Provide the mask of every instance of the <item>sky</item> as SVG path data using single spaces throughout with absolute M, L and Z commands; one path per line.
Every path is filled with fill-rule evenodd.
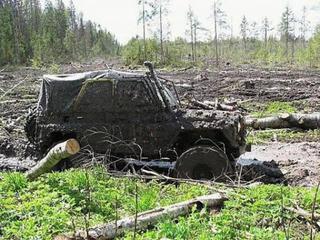
M 307 6 L 307 17 L 311 24 L 310 31 L 313 31 L 315 25 L 320 23 L 320 0 L 221 0 L 221 7 L 226 13 L 229 21 L 232 22 L 233 35 L 239 35 L 240 29 L 240 22 L 244 14 L 250 22 L 256 21 L 259 25 L 264 17 L 268 17 L 273 25 L 276 31 L 284 8 L 288 5 L 294 12 L 297 17 L 301 16 L 303 6 Z M 138 19 L 140 8 L 137 4 L 138 0 L 73 0 L 77 10 L 83 13 L 85 19 L 93 21 L 114 34 L 120 43 L 124 44 L 136 35 L 142 35 L 142 26 L 138 23 Z M 199 20 L 202 27 L 210 31 L 202 31 L 200 37 L 204 40 L 209 38 L 212 34 L 213 27 L 212 20 L 212 11 L 213 0 L 170 0 L 169 13 L 167 18 L 170 23 L 171 38 L 182 37 L 186 37 L 187 24 L 187 12 L 190 6 Z M 150 29 L 146 34 L 150 37 L 152 33 Z M 68 4 L 69 0 L 64 0 Z

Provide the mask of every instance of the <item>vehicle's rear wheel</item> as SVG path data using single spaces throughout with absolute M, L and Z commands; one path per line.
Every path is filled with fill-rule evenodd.
M 230 168 L 229 160 L 227 156 L 219 147 L 215 146 L 196 146 L 189 149 L 183 153 L 181 155 L 177 160 L 175 169 L 178 178 L 204 179 L 208 180 L 215 179 L 222 179 L 224 175 Z

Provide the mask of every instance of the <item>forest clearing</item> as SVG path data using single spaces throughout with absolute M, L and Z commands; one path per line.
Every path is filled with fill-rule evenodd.
M 320 5 L 317 0 L 267 0 L 255 1 L 205 0 L 201 1 L 187 0 L 184 5 L 175 0 L 100 1 L 62 0 L 0 0 L 0 239 L 46 239 L 65 240 L 88 239 L 202 239 L 320 239 L 320 27 L 319 17 Z
M 275 234 L 277 239 L 285 239 L 287 235 L 296 238 L 308 235 L 313 225 L 298 214 L 285 209 L 298 207 L 311 212 L 313 200 L 319 175 L 319 138 L 320 134 L 318 129 L 304 130 L 293 128 L 271 130 L 249 130 L 247 139 L 252 145 L 252 151 L 245 154 L 248 158 L 266 162 L 280 169 L 283 174 L 281 178 L 257 176 L 256 180 L 248 169 L 244 168 L 242 174 L 224 184 L 216 183 L 178 183 L 177 187 L 167 182 L 173 181 L 164 179 L 147 181 L 137 175 L 127 172 L 121 177 L 122 187 L 118 187 L 118 180 L 101 168 L 94 167 L 90 170 L 74 170 L 58 173 L 45 174 L 33 183 L 28 183 L 24 176 L 19 173 L 1 173 L 2 199 L 1 205 L 5 206 L 1 216 L 9 216 L 9 211 L 14 211 L 17 215 L 4 221 L 2 231 L 5 238 L 13 237 L 29 239 L 36 233 L 42 239 L 49 239 L 59 233 L 70 232 L 107 221 L 134 213 L 136 193 L 139 200 L 137 206 L 139 212 L 151 209 L 157 206 L 155 196 L 163 192 L 164 200 L 162 206 L 202 195 L 219 192 L 227 195 L 230 199 L 220 214 L 210 212 L 210 210 L 194 211 L 188 218 L 180 217 L 173 226 L 169 220 L 159 221 L 152 230 L 135 232 L 135 239 L 145 239 L 166 237 L 173 239 L 191 239 L 196 236 L 202 239 L 249 238 L 254 235 L 260 239 L 268 239 Z M 159 70 L 159 76 L 174 81 L 181 100 L 185 104 L 192 104 L 192 99 L 202 102 L 227 101 L 236 101 L 244 113 L 259 118 L 286 113 L 312 113 L 316 111 L 319 98 L 319 85 L 317 72 L 279 68 L 271 71 L 264 69 L 226 66 L 223 70 L 215 70 L 194 68 L 170 70 Z M 1 89 L 4 94 L 1 100 L 1 137 L 1 157 L 0 166 L 2 170 L 25 171 L 35 165 L 28 152 L 33 151 L 24 134 L 24 123 L 29 107 L 36 103 L 41 81 L 39 79 L 44 72 L 40 70 L 22 67 L 1 71 Z M 98 60 L 89 64 L 77 64 L 61 65 L 58 70 L 62 73 L 82 72 L 87 70 L 102 69 L 108 62 Z M 254 213 L 251 217 L 238 221 L 240 214 Z M 125 231 L 125 235 L 120 236 L 130 239 L 134 236 L 132 231 Z M 250 186 L 262 181 L 281 185 L 264 185 Z M 254 88 L 246 89 L 246 81 L 254 82 Z M 37 203 L 28 196 L 29 193 L 36 194 Z M 15 208 L 15 201 L 21 201 L 21 210 Z M 47 220 L 41 223 L 39 228 L 34 228 L 42 218 Z M 40 208 L 47 206 L 47 212 L 41 213 Z M 115 203 L 119 208 L 118 213 L 113 211 Z M 299 231 L 293 231 L 295 224 L 299 225 Z M 279 220 L 272 218 L 272 214 L 278 214 Z M 114 63 L 114 68 L 121 68 L 121 64 Z M 59 209 L 58 216 L 50 215 Z M 203 226 L 200 234 L 198 229 L 199 224 Z M 27 217 L 29 210 L 35 215 Z M 47 190 L 52 191 L 46 200 Z M 246 206 L 248 199 L 255 199 Z M 89 190 L 91 198 L 86 199 Z M 232 210 L 241 208 L 240 212 Z M 243 227 L 232 227 L 232 224 Z M 39 210 L 32 208 L 37 205 Z M 30 204 L 30 210 L 25 204 Z M 126 178 L 137 179 L 132 181 Z

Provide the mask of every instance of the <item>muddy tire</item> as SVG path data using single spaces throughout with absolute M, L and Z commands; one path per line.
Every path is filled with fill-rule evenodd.
M 189 179 L 187 178 L 196 179 L 212 180 L 215 179 L 222 179 L 225 174 L 230 170 L 230 165 L 229 160 L 225 153 L 219 148 L 215 146 L 195 146 L 182 153 L 178 160 L 177 160 L 175 169 L 177 177 L 180 178 Z
M 36 143 L 36 122 L 37 114 L 36 107 L 35 107 L 31 109 L 30 110 L 26 118 L 26 121 L 24 129 L 27 137 L 28 141 L 34 144 Z

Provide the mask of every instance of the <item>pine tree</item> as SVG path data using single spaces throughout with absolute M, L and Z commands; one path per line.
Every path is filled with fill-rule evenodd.
M 240 32 L 242 39 L 242 40 L 244 44 L 244 49 L 246 52 L 247 48 L 247 44 L 248 34 L 249 28 L 249 24 L 245 16 L 243 16 L 242 19 L 240 26 Z
M 26 63 L 30 60 L 34 60 L 34 62 L 57 62 L 64 61 L 68 59 L 76 59 L 81 56 L 87 56 L 93 53 L 93 48 L 98 47 L 96 50 L 99 54 L 113 54 L 117 53 L 119 46 L 114 36 L 104 30 L 99 29 L 99 39 L 97 38 L 98 34 L 96 25 L 89 21 L 84 21 L 82 15 L 78 15 L 72 1 L 70 3 L 70 7 L 66 8 L 63 0 L 55 0 L 54 5 L 51 0 L 45 0 L 43 10 L 40 5 L 40 0 L 0 0 L 0 64 L 17 63 L 15 64 Z
M 273 29 L 269 20 L 266 16 L 263 20 L 262 25 L 262 30 L 264 42 L 264 46 L 266 50 L 267 48 L 268 42 L 269 32 Z
M 161 63 L 164 63 L 164 38 L 165 40 L 164 31 L 164 22 L 168 22 L 166 18 L 168 14 L 168 6 L 170 2 L 170 0 L 153 0 L 150 4 L 151 8 L 152 8 L 150 16 L 150 19 L 154 19 L 157 17 L 158 17 L 158 21 L 159 27 L 158 31 L 159 35 L 160 47 L 160 58 Z
M 216 64 L 219 65 L 219 51 L 218 40 L 220 32 L 226 25 L 226 15 L 224 11 L 222 10 L 221 6 L 221 2 L 218 0 L 216 1 L 214 1 L 213 11 L 214 25 L 214 42 L 215 52 Z
M 286 6 L 285 10 L 282 15 L 280 26 L 280 28 L 281 38 L 284 40 L 285 44 L 285 55 L 288 60 L 289 56 L 289 44 L 290 38 L 294 40 L 294 35 L 293 37 L 294 29 L 294 25 L 295 19 L 293 13 L 293 11 L 288 7 L 290 6 Z
M 304 49 L 306 46 L 306 35 L 310 27 L 310 23 L 307 19 L 307 9 L 305 5 L 302 9 L 302 15 L 300 21 L 299 19 L 299 24 L 300 38 L 303 44 Z
M 10 63 L 13 63 L 14 59 L 14 54 L 13 50 L 14 48 L 12 40 L 14 35 L 13 32 L 14 31 L 13 26 L 13 19 L 11 6 L 6 2 L 2 1 L 0 3 L 0 64 L 2 65 Z
M 191 6 L 189 6 L 189 11 L 188 9 L 187 17 L 188 21 L 189 29 L 190 30 L 186 31 L 190 33 L 190 37 L 191 53 L 191 57 L 192 61 L 195 61 L 195 57 L 194 44 L 194 14 L 192 8 L 191 10 Z

